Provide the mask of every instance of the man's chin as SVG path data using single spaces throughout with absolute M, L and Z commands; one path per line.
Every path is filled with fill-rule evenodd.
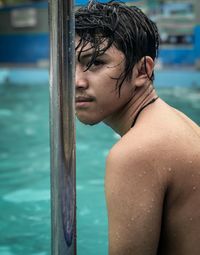
M 91 126 L 95 125 L 101 122 L 101 120 L 93 120 L 89 119 L 81 118 L 77 116 L 77 119 L 82 123 L 86 125 L 90 125 Z

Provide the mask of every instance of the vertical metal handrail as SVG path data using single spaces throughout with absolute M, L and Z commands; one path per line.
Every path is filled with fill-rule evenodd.
M 75 186 L 76 182 L 75 167 L 75 140 L 74 95 L 74 47 L 74 5 L 73 0 L 50 0 L 49 5 L 50 44 L 50 136 L 51 158 L 51 217 L 52 225 L 51 223 L 52 248 L 51 246 L 52 255 L 72 255 L 76 254 L 76 197 Z

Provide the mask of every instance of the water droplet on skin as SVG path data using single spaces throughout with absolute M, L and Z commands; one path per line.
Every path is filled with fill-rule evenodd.
M 193 186 L 193 190 L 196 190 L 196 186 Z
M 194 161 L 189 161 L 190 164 L 194 163 L 192 162 Z
M 116 238 L 118 239 L 120 236 L 119 232 L 116 232 Z
M 168 171 L 172 171 L 172 168 L 168 168 Z
M 194 219 L 191 217 L 190 220 L 191 221 Z
M 131 221 L 134 221 L 136 219 L 133 217 L 131 217 Z

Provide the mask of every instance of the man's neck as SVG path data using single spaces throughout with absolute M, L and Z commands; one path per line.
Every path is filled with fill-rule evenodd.
M 104 120 L 104 123 L 109 126 L 116 132 L 121 136 L 123 136 L 131 127 L 137 115 L 142 109 L 142 108 L 152 100 L 157 97 L 157 95 L 154 89 L 152 84 L 148 85 L 138 89 L 135 94 L 132 98 L 121 110 L 114 114 L 110 117 Z

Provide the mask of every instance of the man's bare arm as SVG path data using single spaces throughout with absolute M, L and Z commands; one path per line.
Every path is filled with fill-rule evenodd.
M 139 152 L 131 150 L 129 145 L 121 147 L 117 146 L 112 150 L 107 159 L 106 172 L 105 187 L 108 213 L 109 229 L 109 255 L 153 255 L 157 254 L 157 251 L 161 227 L 162 209 L 165 190 L 162 183 L 160 176 L 155 168 L 156 165 L 153 156 L 154 153 L 146 153 L 142 151 Z

